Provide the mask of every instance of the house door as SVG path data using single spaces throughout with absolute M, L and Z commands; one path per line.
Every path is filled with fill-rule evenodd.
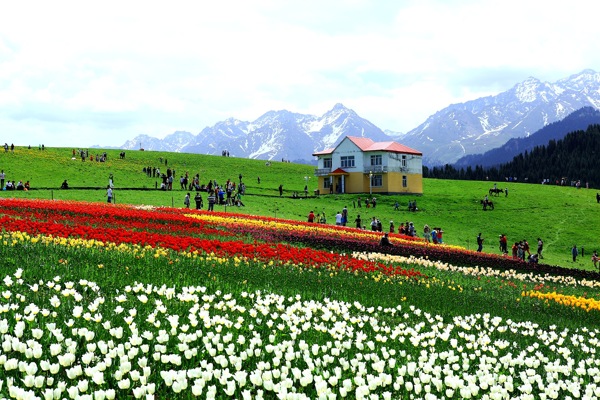
M 343 175 L 341 175 L 337 177 L 336 182 L 336 187 L 335 189 L 337 194 L 345 193 L 345 176 Z

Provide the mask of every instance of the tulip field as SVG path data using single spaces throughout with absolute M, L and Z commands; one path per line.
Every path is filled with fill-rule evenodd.
M 364 230 L 228 212 L 210 212 L 168 207 L 121 205 L 87 202 L 19 199 L 0 199 L 0 398 L 27 399 L 231 399 L 600 399 L 600 276 L 597 272 L 529 264 L 495 254 L 479 253 L 457 246 L 429 244 L 418 238 L 389 234 L 393 246 L 382 248 L 378 243 L 381 234 Z

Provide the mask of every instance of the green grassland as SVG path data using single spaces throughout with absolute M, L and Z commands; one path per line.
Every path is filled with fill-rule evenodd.
M 105 202 L 105 191 L 109 175 L 113 175 L 115 187 L 115 201 L 119 203 L 182 207 L 185 193 L 176 180 L 172 191 L 155 190 L 155 186 L 160 184 L 159 178 L 148 178 L 142 170 L 145 166 L 159 167 L 164 172 L 167 167 L 174 168 L 177 178 L 187 171 L 192 176 L 199 172 L 202 184 L 212 178 L 223 184 L 228 178 L 237 182 L 241 173 L 248 191 L 243 200 L 246 207 L 231 207 L 217 206 L 214 210 L 272 216 L 303 221 L 310 210 L 320 213 L 325 212 L 329 223 L 334 222 L 334 214 L 348 206 L 350 226 L 359 213 L 365 226 L 371 217 L 378 217 L 386 230 L 392 219 L 397 228 L 401 222 L 412 221 L 421 233 L 424 224 L 443 227 L 445 243 L 457 245 L 472 249 L 476 248 L 475 238 L 480 231 L 485 239 L 484 252 L 498 253 L 498 234 L 505 233 L 510 243 L 527 238 L 533 251 L 539 236 L 545 241 L 544 263 L 572 268 L 592 269 L 590 257 L 592 251 L 600 247 L 595 233 L 600 222 L 595 190 L 510 182 L 498 182 L 498 188 L 508 188 L 508 196 L 490 197 L 495 203 L 494 211 L 483 211 L 479 202 L 495 182 L 424 179 L 424 192 L 422 196 L 400 195 L 375 195 L 378 201 L 375 209 L 356 208 L 358 195 L 312 195 L 317 183 L 312 166 L 274 161 L 268 165 L 264 161 L 194 154 L 145 151 L 127 151 L 125 159 L 119 159 L 120 150 L 89 149 L 90 156 L 108 152 L 108 160 L 103 163 L 73 157 L 73 148 L 46 148 L 43 152 L 37 148 L 16 147 L 14 152 L 0 152 L 0 169 L 4 170 L 7 180 L 30 181 L 32 189 L 28 192 L 14 191 L 2 191 L 0 196 Z M 585 255 L 572 263 L 570 249 L 574 244 L 585 249 Z M 294 191 L 304 196 L 304 186 L 308 183 L 310 197 L 297 199 L 291 198 Z M 416 200 L 419 210 L 410 214 L 407 210 L 408 200 Z M 58 189 L 65 178 L 73 189 L 67 190 Z M 280 183 L 284 188 L 284 195 L 280 198 L 278 190 Z M 400 202 L 400 211 L 393 210 L 395 201 Z

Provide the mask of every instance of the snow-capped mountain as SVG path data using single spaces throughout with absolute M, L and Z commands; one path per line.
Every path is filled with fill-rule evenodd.
M 177 131 L 168 135 L 163 139 L 154 138 L 147 135 L 138 135 L 133 139 L 128 141 L 122 146 L 119 148 L 129 150 L 137 150 L 141 149 L 158 151 L 181 152 L 184 147 L 194 140 L 194 135 L 188 132 L 182 131 Z
M 600 74 L 591 70 L 585 70 L 580 73 L 553 83 L 542 82 L 535 78 L 529 78 L 507 91 L 494 96 L 485 97 L 459 104 L 451 105 L 429 117 L 425 122 L 409 132 L 402 138 L 403 144 L 423 151 L 425 165 L 433 165 L 450 164 L 469 154 L 480 154 L 505 144 L 509 139 L 528 136 L 551 123 L 562 119 L 576 110 L 588 106 L 600 109 Z
M 390 140 L 388 136 L 380 129 L 341 104 L 337 104 L 321 117 L 290 112 L 285 110 L 267 112 L 252 123 L 231 118 L 204 129 L 197 136 L 187 132 L 177 132 L 161 140 L 142 135 L 126 143 L 121 148 L 130 149 L 140 148 L 140 142 L 145 150 L 156 150 L 221 155 L 225 149 L 233 157 L 273 160 L 287 160 L 295 162 L 311 163 L 313 152 L 334 146 L 346 136 L 368 137 L 377 141 Z
M 592 70 L 586 70 L 553 83 L 544 82 L 532 77 L 499 94 L 449 106 L 437 112 L 416 128 L 406 133 L 383 131 L 341 104 L 337 104 L 321 117 L 296 113 L 285 110 L 267 112 L 252 123 L 231 118 L 204 129 L 196 135 L 188 132 L 176 132 L 161 140 L 144 135 L 139 136 L 125 143 L 121 148 L 154 150 L 221 155 L 223 150 L 228 150 L 231 156 L 271 160 L 286 160 L 309 163 L 313 160 L 312 153 L 332 147 L 346 136 L 362 136 L 377 141 L 394 140 L 422 152 L 424 165 L 431 166 L 454 163 L 465 156 L 479 154 L 498 148 L 514 138 L 524 138 L 584 107 L 600 108 L 600 74 Z
M 486 168 L 510 162 L 516 156 L 527 151 L 531 151 L 537 146 L 547 146 L 551 140 L 556 141 L 562 139 L 569 133 L 577 131 L 584 131 L 591 125 L 600 125 L 600 110 L 592 107 L 584 107 L 570 114 L 562 120 L 550 123 L 528 137 L 511 139 L 503 145 L 497 148 L 488 151 L 482 154 L 478 154 L 468 155 L 461 158 L 453 165 L 456 168 L 474 167 L 479 165 Z

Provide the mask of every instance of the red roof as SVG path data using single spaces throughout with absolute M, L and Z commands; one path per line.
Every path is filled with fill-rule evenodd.
M 409 147 L 393 141 L 375 142 L 369 138 L 359 137 L 354 137 L 348 136 L 347 138 L 353 142 L 358 147 L 364 152 L 371 151 L 385 151 L 399 153 L 405 153 L 417 155 L 422 155 L 422 153 L 416 150 Z
M 331 172 L 330 175 L 348 175 L 350 174 L 341 168 L 337 168 L 337 169 Z
M 377 151 L 382 151 L 407 154 L 422 155 L 419 151 L 393 141 L 377 142 L 365 137 L 359 137 L 347 136 L 347 138 L 355 144 L 362 152 Z M 313 153 L 313 156 L 326 155 L 334 153 L 335 148 L 330 148 L 328 149 Z

